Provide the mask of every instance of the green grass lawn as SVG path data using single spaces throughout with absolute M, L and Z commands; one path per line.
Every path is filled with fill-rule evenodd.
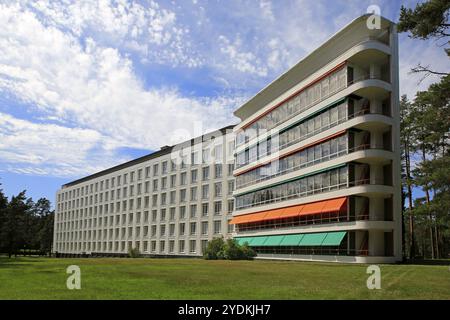
M 116 259 L 110 258 L 68 259 L 38 258 L 12 258 L 0 257 L 0 299 L 450 299 L 450 266 L 396 265 L 381 265 L 382 281 L 380 290 L 368 290 L 366 286 L 366 266 L 302 262 L 252 261 L 208 261 L 197 259 Z M 78 265 L 81 269 L 81 290 L 67 290 L 66 285 L 66 268 L 70 265 Z

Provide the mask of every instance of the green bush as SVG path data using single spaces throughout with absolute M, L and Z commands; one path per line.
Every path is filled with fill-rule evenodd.
M 208 244 L 204 253 L 204 258 L 208 260 L 212 260 L 223 259 L 223 253 L 222 251 L 225 243 L 222 237 L 218 237 L 208 242 Z
M 225 242 L 222 238 L 216 238 L 210 241 L 209 241 L 206 249 L 204 254 L 204 258 L 208 260 L 226 259 L 227 260 L 249 260 L 253 259 L 256 255 L 255 251 L 246 244 L 240 246 L 237 241 L 233 239 L 229 239 Z
M 141 254 L 138 248 L 130 248 L 128 254 L 130 258 L 138 258 L 142 255 Z

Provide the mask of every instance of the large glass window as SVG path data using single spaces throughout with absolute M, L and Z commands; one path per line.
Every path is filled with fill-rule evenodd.
M 348 138 L 347 133 L 343 135 L 323 142 L 319 144 L 299 151 L 286 157 L 279 159 L 260 167 L 254 169 L 237 176 L 236 179 L 237 186 L 240 188 L 257 182 L 266 180 L 276 176 L 284 174 L 323 162 L 341 155 L 347 154 L 347 142 Z
M 327 98 L 331 95 L 343 89 L 347 86 L 347 68 L 343 67 L 327 76 L 319 82 L 315 83 L 280 105 L 273 110 L 250 125 L 247 129 L 243 130 L 237 134 L 236 141 L 237 145 L 240 145 L 261 134 L 279 124 L 279 123 L 287 120 L 295 115 L 300 113 L 308 109 L 315 104 Z
M 266 140 L 261 141 L 245 150 L 240 152 L 236 156 L 236 167 L 239 168 L 264 157 L 271 153 L 284 149 L 294 144 L 309 138 L 314 135 L 324 131 L 347 120 L 347 103 L 346 101 L 333 106 L 326 110 L 307 119 L 305 119 L 293 126 L 282 131 L 277 135 L 270 137 Z
M 278 185 L 240 195 L 236 197 L 236 208 L 240 209 L 257 206 L 269 203 L 288 200 L 318 193 L 326 192 L 334 189 L 345 188 L 348 186 L 348 173 L 347 166 L 333 169 L 320 173 Z

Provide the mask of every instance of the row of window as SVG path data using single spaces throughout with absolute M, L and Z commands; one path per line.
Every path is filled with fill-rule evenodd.
M 173 253 L 183 254 L 187 253 L 185 243 L 187 242 L 189 246 L 188 251 L 191 254 L 197 254 L 197 240 L 179 240 L 177 251 L 175 247 L 175 240 L 167 240 L 169 241 L 162 240 L 158 242 L 154 240 L 152 241 L 142 241 L 142 246 L 140 241 L 132 242 L 134 241 L 117 241 L 101 242 L 85 243 L 81 242 L 61 243 L 56 243 L 56 251 L 64 253 L 67 252 L 74 252 L 78 253 L 89 252 L 121 253 L 127 253 L 131 248 L 135 248 L 144 253 L 175 254 Z M 208 244 L 208 240 L 201 240 L 201 252 L 204 252 Z M 159 242 L 159 248 L 156 247 Z M 168 243 L 168 247 L 167 249 L 166 243 Z
M 240 209 L 258 206 L 270 203 L 299 198 L 340 188 L 347 188 L 348 184 L 348 170 L 347 166 L 332 169 L 322 173 L 315 174 L 297 179 L 293 181 L 286 182 L 278 185 L 247 193 L 236 197 L 236 209 Z
M 79 231 L 73 230 L 69 232 L 56 232 L 56 241 L 68 241 L 81 240 L 85 241 L 105 239 L 134 239 L 144 237 L 163 237 L 168 235 L 172 237 L 176 235 L 181 236 L 186 236 L 186 223 L 178 223 L 178 228 L 176 231 L 176 223 L 155 225 L 149 226 L 143 226 L 115 228 L 99 230 L 89 230 Z M 222 220 L 215 220 L 213 223 L 213 234 L 220 234 L 222 231 Z M 201 235 L 209 235 L 209 221 L 200 221 Z M 191 222 L 187 224 L 189 228 L 189 236 L 197 235 L 197 230 L 198 222 Z M 230 233 L 233 231 L 233 225 L 228 224 L 227 232 Z
M 343 135 L 299 151 L 286 157 L 279 159 L 257 168 L 242 174 L 236 177 L 236 183 L 238 188 L 269 179 L 290 172 L 326 161 L 348 153 L 348 134 Z
M 97 227 L 97 220 L 100 227 L 102 223 L 105 227 L 108 223 L 111 227 L 114 222 L 114 218 L 116 224 L 133 223 L 134 213 L 128 213 L 118 214 L 114 216 L 108 216 L 96 218 L 92 218 L 92 211 L 88 214 L 87 208 L 84 212 L 82 210 L 75 210 L 59 214 L 57 218 L 57 229 L 60 223 L 62 223 L 69 228 L 78 228 L 78 221 L 81 227 L 82 220 L 85 227 Z M 169 220 L 182 219 L 186 219 L 186 206 L 180 206 L 178 212 L 178 217 L 177 214 L 176 207 L 169 208 Z M 144 211 L 143 217 L 140 212 L 136 213 L 136 223 L 147 223 L 149 219 L 149 211 Z M 214 214 L 218 215 L 222 214 L 222 201 L 214 201 Z M 203 203 L 201 206 L 201 215 L 204 217 L 209 215 L 209 203 Z M 193 204 L 189 206 L 190 210 L 190 217 L 194 219 L 197 215 L 197 204 Z M 227 200 L 227 211 L 230 215 L 234 208 L 234 199 Z M 160 214 L 159 217 L 161 221 L 166 220 L 166 207 L 159 210 Z M 157 222 L 158 210 L 152 210 L 152 222 Z M 63 220 L 66 222 L 59 222 Z
M 127 187 L 109 192 L 101 193 L 98 195 L 73 200 L 62 203 L 58 203 L 58 212 L 62 211 L 110 201 L 119 200 L 121 195 L 125 198 L 134 196 L 134 192 L 129 191 Z M 158 197 L 159 195 L 161 205 L 166 205 L 169 200 L 170 205 L 177 203 L 177 198 L 179 202 L 185 202 L 188 200 L 187 189 L 181 189 L 177 191 L 175 190 L 168 192 L 170 193 L 153 194 L 150 200 L 150 196 L 140 197 L 136 199 L 129 199 L 128 201 L 130 210 L 134 209 L 135 204 L 134 200 L 136 200 L 136 208 L 139 209 L 143 206 L 147 208 L 151 206 L 154 207 L 158 205 Z M 217 198 L 223 195 L 223 182 L 216 182 L 214 185 L 213 196 Z M 201 198 L 204 200 L 209 199 L 210 195 L 210 187 L 208 183 L 207 185 L 201 185 Z M 190 194 L 189 201 L 198 201 L 198 186 L 190 187 Z M 230 180 L 228 183 L 228 195 L 232 194 L 234 190 L 234 180 Z M 126 207 L 127 200 L 123 200 L 124 207 Z M 120 209 L 120 202 L 117 202 L 118 205 Z M 166 199 L 168 195 L 170 199 Z
M 236 144 L 240 145 L 269 130 L 292 117 L 308 109 L 317 103 L 327 98 L 331 95 L 343 89 L 347 86 L 347 69 L 344 67 L 339 70 L 334 72 L 320 81 L 303 90 L 264 116 L 253 123 L 246 129 L 238 133 L 236 137 Z
M 282 150 L 294 144 L 304 140 L 339 124 L 347 120 L 348 116 L 348 103 L 347 100 L 321 112 L 303 120 L 291 127 L 284 130 L 265 140 L 261 141 L 254 145 L 240 152 L 236 156 L 236 167 L 239 168 L 249 164 L 275 152 Z
M 134 175 L 134 171 L 129 173 L 125 173 L 116 177 L 104 180 L 74 189 L 62 192 L 58 195 L 58 202 L 60 202 L 95 193 L 110 189 L 116 187 L 116 181 L 118 186 L 131 184 L 135 182 Z M 158 191 L 158 181 L 161 180 L 161 189 L 167 188 L 168 181 L 168 177 L 163 177 L 160 179 L 153 179 L 153 192 Z M 223 164 L 219 163 L 214 165 L 214 179 L 223 178 Z M 210 166 L 202 167 L 202 180 L 205 181 L 211 179 L 210 170 Z M 190 182 L 195 184 L 198 180 L 198 169 L 192 169 L 190 173 Z M 187 172 L 180 172 L 180 181 L 179 185 L 185 185 L 188 183 Z M 170 175 L 170 187 L 172 188 L 177 186 L 177 174 Z M 228 164 L 228 168 L 227 175 L 231 176 L 234 169 L 234 164 Z M 146 181 L 144 185 L 147 193 L 150 189 L 150 182 Z M 137 193 L 141 192 L 143 185 L 142 183 L 137 183 Z M 138 181 L 142 180 L 141 175 L 142 169 L 138 169 Z M 131 179 L 128 182 L 128 174 L 130 174 Z M 151 176 L 146 174 L 146 180 Z M 134 190 L 134 184 L 129 187 Z M 161 173 L 164 174 L 169 173 L 166 171 Z M 160 165 L 155 163 L 154 167 Z M 166 161 L 161 163 L 164 164 L 168 162 Z

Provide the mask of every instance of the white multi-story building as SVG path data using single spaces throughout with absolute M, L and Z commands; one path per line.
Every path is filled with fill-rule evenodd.
M 217 236 L 234 237 L 241 243 L 247 243 L 257 251 L 258 258 L 358 262 L 394 262 L 401 259 L 401 203 L 398 86 L 398 43 L 395 25 L 382 17 L 379 26 L 367 23 L 368 15 L 356 19 L 235 111 L 240 123 L 171 147 L 163 147 L 160 151 L 64 185 L 57 195 L 54 242 L 54 251 L 63 254 L 125 255 L 130 248 L 138 248 L 140 252 L 149 255 L 200 256 L 208 241 Z
M 234 112 L 242 120 L 234 129 L 236 136 L 236 170 L 235 210 L 232 222 L 236 227 L 234 237 L 241 243 L 247 243 L 257 251 L 259 258 L 359 262 L 393 262 L 401 259 L 401 204 L 398 77 L 398 43 L 395 25 L 386 19 L 381 19 L 379 29 L 367 22 L 369 16 L 362 16 L 352 22 Z
M 54 252 L 63 255 L 127 255 L 130 248 L 137 248 L 143 255 L 201 255 L 207 241 L 218 235 L 230 237 L 232 226 L 229 222 L 233 208 L 233 199 L 234 179 L 232 175 L 234 164 L 234 140 L 230 126 L 174 146 L 166 146 L 151 154 L 86 177 L 63 185 L 56 195 L 57 199 L 54 234 Z

